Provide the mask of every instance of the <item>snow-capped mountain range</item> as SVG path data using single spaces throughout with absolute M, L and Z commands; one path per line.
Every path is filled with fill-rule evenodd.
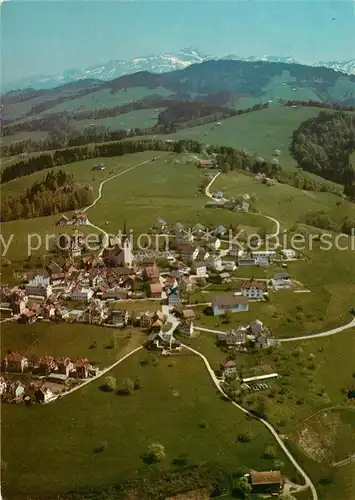
M 286 63 L 293 64 L 297 63 L 302 64 L 302 62 L 298 61 L 291 57 L 273 56 L 267 55 L 242 57 L 232 54 L 220 58 L 201 53 L 196 49 L 192 47 L 183 49 L 176 53 L 163 53 L 155 55 L 137 57 L 129 61 L 119 60 L 113 60 L 100 64 L 89 67 L 83 70 L 75 69 L 70 69 L 58 75 L 50 75 L 40 74 L 24 78 L 16 82 L 3 86 L 2 92 L 30 87 L 37 89 L 41 89 L 50 88 L 84 79 L 109 80 L 140 71 L 148 71 L 154 73 L 162 73 L 182 69 L 194 63 L 200 63 L 207 60 L 214 59 L 241 60 L 251 62 L 261 61 Z M 355 59 L 347 61 L 338 61 L 320 62 L 312 64 L 312 66 L 319 67 L 327 67 L 351 75 L 355 75 Z

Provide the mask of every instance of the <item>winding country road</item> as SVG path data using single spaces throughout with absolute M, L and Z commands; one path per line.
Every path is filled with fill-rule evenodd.
M 331 336 L 344 331 L 351 328 L 355 328 L 355 316 L 350 322 L 346 324 L 336 328 L 325 331 L 320 333 L 301 336 L 298 337 L 282 338 L 279 339 L 280 342 L 290 342 L 303 340 L 307 340 L 315 338 L 319 338 Z
M 331 336 L 344 331 L 348 329 L 355 328 L 355 316 L 350 322 L 346 324 L 339 327 L 322 332 L 318 333 L 295 337 L 283 338 L 276 339 L 280 342 L 293 342 L 302 340 L 306 340 Z M 226 331 L 218 330 L 202 327 L 194 326 L 195 330 L 202 331 L 217 334 L 226 334 Z
M 273 217 L 262 214 L 256 214 L 260 216 L 268 219 L 275 223 L 276 227 L 275 231 L 273 233 L 266 235 L 266 239 L 270 240 L 279 236 L 281 229 L 281 225 L 279 221 Z M 221 171 L 215 175 L 206 187 L 205 189 L 205 193 L 207 197 L 213 200 L 213 197 L 211 192 L 210 189 L 212 185 L 215 181 L 222 173 Z M 226 201 L 223 197 L 222 201 Z
M 183 347 L 200 357 L 203 361 L 212 380 L 219 392 L 241 411 L 245 414 L 259 421 L 267 428 L 292 464 L 305 480 L 305 484 L 310 488 L 312 495 L 312 500 L 318 500 L 318 495 L 315 487 L 313 483 L 309 477 L 295 459 L 286 446 L 276 431 L 270 423 L 263 419 L 255 416 L 246 409 L 231 399 L 223 390 L 220 386 L 220 384 L 206 357 L 198 351 L 182 343 L 182 347 Z
M 97 375 L 93 377 L 88 379 L 79 385 L 73 388 L 66 392 L 60 393 L 59 395 L 55 396 L 47 401 L 46 404 L 48 404 L 52 402 L 62 398 L 82 388 L 92 382 L 97 380 L 110 371 L 129 357 L 144 348 L 140 346 L 129 352 L 121 358 L 111 365 L 100 371 Z
M 130 171 L 143 165 L 151 162 L 151 160 L 146 160 L 130 167 L 102 181 L 99 186 L 98 195 L 92 204 L 91 204 L 84 209 L 86 213 L 90 208 L 95 206 L 102 196 L 102 190 L 104 185 L 108 182 Z M 87 225 L 96 229 L 100 232 L 103 233 L 104 237 L 102 245 L 103 247 L 99 255 L 103 255 L 102 254 L 106 246 L 107 247 L 109 243 L 108 238 L 108 233 L 103 229 L 95 225 L 88 220 Z

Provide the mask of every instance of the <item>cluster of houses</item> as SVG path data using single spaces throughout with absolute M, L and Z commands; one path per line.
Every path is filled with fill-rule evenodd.
M 60 215 L 62 216 L 56 221 L 56 225 L 61 227 L 69 225 L 87 225 L 89 221 L 88 218 L 87 213 L 84 211 L 76 211 L 72 217 L 71 219 L 70 219 L 64 215 Z
M 219 345 L 234 349 L 243 352 L 247 352 L 254 349 L 263 349 L 275 346 L 277 342 L 269 328 L 265 327 L 261 321 L 258 319 L 245 326 L 241 326 L 237 329 L 232 329 L 223 333 L 219 333 L 217 336 L 217 341 Z
M 51 356 L 44 356 L 38 359 L 30 359 L 26 356 L 16 351 L 12 351 L 7 353 L 2 361 L 2 371 L 5 372 L 23 373 L 28 371 L 34 374 L 45 376 L 58 381 L 64 382 L 69 378 L 76 378 L 85 379 L 98 373 L 97 367 L 94 367 L 87 358 L 80 358 L 75 361 L 68 357 L 55 358 Z
M 74 319 L 89 323 L 118 325 L 125 323 L 118 312 L 109 311 L 109 303 L 120 300 L 133 300 L 148 299 L 161 301 L 173 308 L 181 303 L 186 295 L 193 292 L 199 284 L 199 280 L 208 280 L 212 283 L 227 283 L 232 281 L 231 273 L 238 267 L 257 266 L 266 266 L 278 257 L 276 251 L 259 249 L 246 254 L 241 248 L 221 250 L 221 239 L 228 229 L 221 225 L 214 228 L 207 228 L 201 224 L 196 224 L 191 231 L 186 231 L 181 223 L 177 223 L 170 227 L 163 219 L 158 219 L 151 230 L 161 234 L 167 232 L 173 239 L 174 252 L 155 251 L 153 259 L 145 258 L 143 252 L 134 252 L 131 237 L 126 231 L 122 238 L 110 238 L 101 255 L 68 256 L 62 265 L 52 261 L 45 269 L 28 272 L 24 277 L 24 284 L 11 288 L 4 286 L 0 288 L 0 311 L 2 316 L 18 316 L 21 321 L 32 323 L 38 319 L 69 320 Z M 266 280 L 248 280 L 242 283 L 240 293 L 214 297 L 212 301 L 213 314 L 220 315 L 227 311 L 236 312 L 248 310 L 250 301 L 263 299 L 268 292 L 267 285 L 274 289 L 288 288 L 292 283 L 287 273 L 278 273 L 268 284 Z M 295 258 L 292 250 L 281 250 L 283 260 Z M 159 259 L 165 262 L 163 270 L 157 263 Z
M 1 370 L 3 375 L 0 379 L 0 395 L 2 400 L 8 402 L 22 402 L 29 403 L 34 401 L 41 402 L 46 402 L 56 396 L 52 387 L 58 387 L 58 384 L 63 384 L 69 379 L 87 379 L 98 374 L 98 368 L 92 365 L 87 358 L 80 358 L 73 360 L 68 357 L 55 358 L 51 356 L 43 356 L 38 359 L 30 358 L 16 351 L 11 351 L 6 354 L 1 364 Z M 32 375 L 26 382 L 13 379 L 14 374 L 21 375 L 28 373 Z M 62 392 L 63 388 L 58 390 L 55 392 Z
M 216 191 L 212 193 L 212 199 L 206 202 L 205 205 L 206 208 L 222 208 L 233 211 L 247 213 L 255 210 L 254 206 L 248 193 L 245 193 L 237 199 L 226 199 L 222 191 Z

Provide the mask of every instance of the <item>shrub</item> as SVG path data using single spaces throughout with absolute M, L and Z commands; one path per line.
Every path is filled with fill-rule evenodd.
M 237 438 L 239 442 L 244 443 L 250 442 L 253 436 L 252 435 L 249 431 L 244 431 L 246 432 L 239 433 Z
M 274 447 L 270 445 L 266 447 L 263 454 L 263 458 L 270 459 L 275 459 L 277 455 L 277 451 L 276 451 L 275 447 Z
M 154 443 L 150 445 L 149 444 L 147 457 L 149 458 L 154 462 L 158 462 L 164 459 L 166 455 L 165 449 L 163 445 L 159 443 Z
M 129 395 L 133 393 L 135 386 L 135 385 L 131 379 L 127 378 L 122 383 L 122 385 L 119 391 L 120 395 L 121 394 Z
M 115 390 L 117 385 L 115 377 L 111 376 L 107 376 L 106 378 L 105 376 L 105 382 L 103 386 L 103 389 L 109 392 L 111 392 Z

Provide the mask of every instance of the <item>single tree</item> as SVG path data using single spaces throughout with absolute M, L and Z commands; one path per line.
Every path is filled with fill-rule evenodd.
M 134 382 L 131 379 L 127 378 L 123 381 L 121 388 L 121 392 L 124 394 L 128 394 L 129 395 L 133 393 L 135 386 Z
M 108 376 L 106 377 L 105 378 L 105 382 L 104 386 L 106 390 L 111 392 L 115 390 L 117 385 L 116 382 L 116 378 L 112 376 Z
M 277 453 L 274 447 L 270 445 L 266 447 L 263 454 L 263 457 L 267 459 L 275 459 L 277 455 Z
M 162 444 L 158 443 L 154 443 L 148 446 L 148 457 L 152 460 L 156 462 L 158 462 L 164 459 L 166 455 L 165 448 Z

